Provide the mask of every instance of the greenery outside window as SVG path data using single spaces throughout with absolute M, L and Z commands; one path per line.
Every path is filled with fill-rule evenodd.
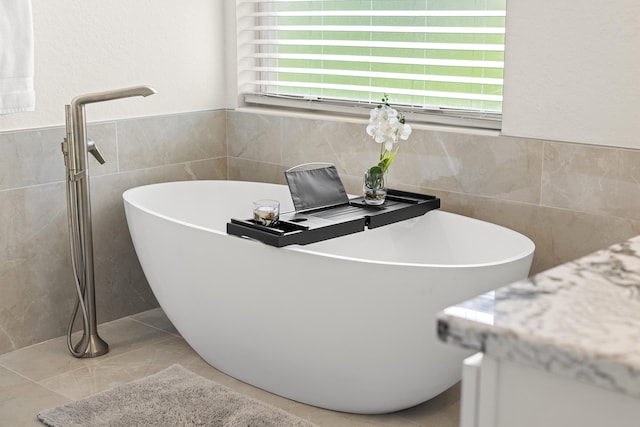
M 423 121 L 499 129 L 502 109 L 502 99 L 506 0 L 237 0 L 239 88 L 246 102 L 347 112 L 369 109 L 371 104 L 379 103 L 384 94 L 413 121 Z

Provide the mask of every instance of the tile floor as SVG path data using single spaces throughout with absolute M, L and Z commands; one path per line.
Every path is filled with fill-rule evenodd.
M 0 426 L 43 426 L 36 420 L 36 415 L 40 410 L 60 405 L 157 372 L 175 363 L 179 363 L 190 370 L 252 397 L 274 405 L 323 427 L 414 427 L 418 426 L 439 427 L 457 427 L 459 418 L 459 384 L 453 387 L 430 401 L 410 409 L 386 415 L 355 415 L 329 411 L 288 400 L 243 383 L 218 371 L 207 364 L 186 344 L 159 308 L 100 325 L 100 336 L 110 344 L 110 352 L 103 356 L 91 359 L 75 359 L 66 351 L 66 338 L 62 337 L 11 352 L 0 356 Z

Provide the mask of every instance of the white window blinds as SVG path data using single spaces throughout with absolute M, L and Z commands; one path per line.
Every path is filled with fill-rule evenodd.
M 239 68 L 239 88 L 249 102 L 283 103 L 300 100 L 316 104 L 330 102 L 332 106 L 378 102 L 386 93 L 395 106 L 405 106 L 407 111 L 424 112 L 437 116 L 448 115 L 487 119 L 499 122 L 502 104 L 502 86 L 505 22 L 505 0 L 268 0 L 237 0 Z

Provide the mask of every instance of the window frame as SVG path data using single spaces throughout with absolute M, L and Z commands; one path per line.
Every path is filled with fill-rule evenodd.
M 291 96 L 284 96 L 262 93 L 241 93 L 240 88 L 240 79 L 238 76 L 237 93 L 240 106 L 294 111 L 338 114 L 342 116 L 346 115 L 356 118 L 368 116 L 371 108 L 377 102 L 350 101 L 322 98 L 310 98 Z M 396 109 L 402 112 L 411 123 L 429 125 L 440 125 L 465 128 L 492 130 L 502 130 L 502 112 L 488 112 L 473 110 L 450 108 L 417 108 L 391 101 Z M 242 38 L 236 30 L 238 54 L 237 59 L 237 77 L 242 70 L 239 62 L 242 55 L 242 50 L 248 49 L 249 43 L 243 43 Z M 248 19 L 241 16 L 236 19 Z M 237 1 L 236 6 L 243 2 Z M 504 89 L 504 80 L 502 85 Z

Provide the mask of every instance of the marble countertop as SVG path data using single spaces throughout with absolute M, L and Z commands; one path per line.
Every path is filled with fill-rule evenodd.
M 445 342 L 481 351 L 496 358 L 521 363 L 640 398 L 640 235 L 631 239 L 457 305 L 446 309 L 438 315 L 438 335 Z

